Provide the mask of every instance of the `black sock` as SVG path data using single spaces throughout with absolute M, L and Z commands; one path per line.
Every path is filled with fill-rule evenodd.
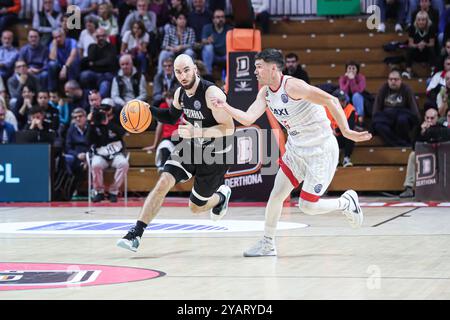
M 217 194 L 219 197 L 220 198 L 218 204 L 215 206 L 217 207 L 221 205 L 225 202 L 226 198 L 225 197 L 222 193 L 217 193 Z
M 139 220 L 138 220 L 136 224 L 135 229 L 136 236 L 142 237 L 143 234 L 145 229 L 148 226 L 145 223 Z

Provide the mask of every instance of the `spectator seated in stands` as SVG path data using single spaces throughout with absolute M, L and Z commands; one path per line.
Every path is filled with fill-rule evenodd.
M 260 23 L 262 31 L 262 34 L 268 34 L 270 30 L 270 19 L 269 8 L 270 4 L 269 0 L 251 0 L 251 2 L 255 16 L 255 18 L 256 22 Z
M 119 28 L 123 28 L 124 23 L 128 15 L 132 12 L 136 10 L 136 0 L 121 0 L 123 1 L 119 1 L 119 3 L 117 6 L 117 13 Z
M 98 88 L 100 94 L 103 98 L 110 97 L 111 85 L 112 80 L 117 69 L 117 63 L 118 65 L 116 47 L 107 41 L 107 35 L 105 30 L 99 27 L 96 32 L 96 37 L 97 41 L 89 46 L 88 52 L 88 56 L 82 60 L 82 66 L 85 70 L 81 72 L 80 81 L 82 87 L 88 89 Z
M 168 32 L 168 28 L 172 25 L 175 27 L 178 14 L 182 13 L 187 18 L 189 14 L 190 10 L 186 2 L 186 0 L 170 0 L 169 13 L 169 19 L 168 23 L 164 26 L 164 33 Z
M 438 28 L 439 24 L 439 18 L 441 14 L 441 10 L 443 11 L 443 0 L 433 0 L 433 7 L 431 1 L 432 0 L 409 0 L 409 7 L 407 19 L 407 23 L 408 27 L 415 21 L 417 13 L 421 11 L 427 12 L 429 17 L 436 29 Z M 435 7 L 438 2 L 439 8 Z M 442 9 L 440 7 L 442 3 Z
M 2 105 L 0 105 L 0 144 L 15 143 L 15 134 L 16 130 L 13 125 L 7 121 L 6 122 L 6 117 L 7 109 Z
M 53 107 L 50 103 L 49 98 L 49 93 L 45 91 L 38 91 L 37 94 L 37 105 L 40 107 L 44 114 L 44 121 L 49 124 L 49 128 L 54 132 L 58 132 L 59 127 L 60 123 L 59 117 L 59 113 L 58 109 Z
M 119 27 L 117 19 L 113 13 L 113 8 L 111 3 L 106 2 L 99 4 L 98 9 L 98 16 L 99 20 L 98 21 L 99 27 L 103 28 L 106 32 L 109 41 L 112 45 L 116 45 L 118 40 L 119 31 Z
M 2 107 L 5 111 L 5 121 L 9 123 L 14 126 L 15 131 L 19 130 L 18 129 L 18 122 L 16 117 L 12 111 L 8 109 L 8 107 L 5 99 L 1 96 L 0 97 L 0 107 Z
M 21 0 L 8 0 L 6 1 L 1 1 L 0 4 L 0 33 L 1 33 L 10 26 L 16 23 L 21 6 Z
M 207 72 L 207 70 L 205 64 L 204 65 L 203 61 L 197 59 L 195 60 L 194 61 L 195 66 L 196 64 L 198 74 L 200 77 L 210 82 L 215 83 L 215 80 L 213 76 Z
M 405 23 L 406 13 L 406 0 L 377 0 L 376 4 L 380 9 L 380 23 L 377 29 L 378 32 L 384 33 L 386 30 L 386 19 L 389 17 L 394 17 L 396 22 L 395 27 L 395 32 L 399 33 L 403 31 L 403 27 L 401 26 Z
M 342 164 L 343 167 L 348 167 L 353 166 L 351 160 L 351 156 L 353 152 L 355 142 L 351 140 L 344 137 L 341 132 L 336 121 L 334 119 L 328 109 L 325 109 L 328 117 L 330 121 L 333 132 L 338 142 L 340 149 L 344 149 L 344 156 Z M 348 102 L 346 93 L 342 90 L 338 89 L 331 95 L 337 97 L 342 107 L 348 122 L 349 127 L 352 131 L 355 127 L 356 113 L 355 109 L 352 104 Z
M 28 71 L 28 67 L 25 61 L 20 59 L 15 62 L 15 73 L 9 78 L 7 83 L 10 96 L 10 105 L 12 110 L 16 110 L 17 106 L 16 105 L 22 94 L 22 90 L 25 85 L 36 90 L 39 90 L 39 81 L 37 77 L 36 77 Z
M 89 108 L 88 91 L 83 91 L 79 83 L 75 80 L 70 80 L 64 85 L 64 89 L 68 104 L 69 108 L 69 114 L 73 113 L 73 110 L 77 108 L 81 108 L 88 112 Z
M 163 61 L 163 71 L 159 73 L 155 74 L 153 81 L 153 87 L 152 106 L 158 107 L 164 100 L 164 96 L 169 90 L 174 89 L 180 86 L 178 81 L 175 76 L 174 71 L 173 59 L 169 57 Z
M 100 108 L 101 103 L 102 99 L 98 91 L 94 89 L 89 91 L 88 99 L 89 103 L 89 113 L 91 113 L 95 110 L 99 108 Z
M 450 141 L 450 128 L 442 123 L 438 123 L 438 113 L 436 109 L 430 107 L 425 113 L 425 118 L 423 122 L 417 132 L 415 136 L 415 141 L 420 142 L 437 143 L 435 142 Z M 414 197 L 414 190 L 416 174 L 415 144 L 414 142 L 413 146 L 413 150 L 410 154 L 408 159 L 407 170 L 404 183 L 405 190 L 400 194 L 400 198 L 405 198 Z
M 89 124 L 88 133 L 88 141 L 93 153 L 91 162 L 93 182 L 94 194 L 91 201 L 96 202 L 102 201 L 105 197 L 105 191 L 103 175 L 103 171 L 110 166 L 115 168 L 114 182 L 109 188 L 109 200 L 116 203 L 119 190 L 123 183 L 128 171 L 129 165 L 125 155 L 125 146 L 122 138 L 125 132 L 122 126 L 110 120 L 107 114 L 112 110 L 112 106 L 102 104 L 101 106 L 92 110 L 88 117 Z
M 58 92 L 50 92 L 49 95 L 49 103 L 52 107 L 57 109 L 59 113 L 59 117 L 60 127 L 63 126 L 62 131 L 64 132 L 66 127 L 68 127 L 70 123 L 69 106 L 67 102 L 63 99 L 60 97 Z
M 149 6 L 148 0 L 137 0 L 136 5 L 137 10 L 134 11 L 128 14 L 122 27 L 121 32 L 122 39 L 127 31 L 131 31 L 135 22 L 139 21 L 144 24 L 143 30 L 148 33 L 156 33 L 156 24 L 157 18 L 154 12 L 148 10 L 148 4 Z
M 78 40 L 80 36 L 82 29 L 83 28 L 74 28 L 73 25 L 73 21 L 69 21 L 69 18 L 73 15 L 69 13 L 65 14 L 61 15 L 60 21 L 61 27 L 64 31 L 67 39 L 68 38 Z M 53 38 L 53 34 L 52 32 L 52 36 Z
M 169 6 L 167 1 L 165 0 L 150 0 L 149 5 L 149 10 L 155 13 L 157 17 L 157 23 L 158 33 L 163 32 L 163 28 L 168 22 L 169 24 Z
M 353 106 L 355 107 L 359 126 L 364 126 L 364 98 L 362 94 L 366 88 L 366 80 L 364 75 L 360 73 L 360 69 L 359 64 L 353 61 L 351 61 L 346 64 L 346 73 L 339 78 L 339 84 L 340 90 L 344 91 L 347 96 L 347 100 L 352 102 Z
M 214 64 L 218 64 L 224 69 L 226 62 L 226 35 L 228 31 L 232 29 L 232 27 L 225 23 L 225 15 L 224 11 L 220 10 L 216 10 L 213 14 L 213 23 L 205 25 L 202 32 L 202 44 L 204 45 L 202 51 L 202 58 L 208 73 L 212 74 Z
M 193 0 L 192 3 L 193 10 L 191 10 L 187 17 L 187 25 L 193 29 L 195 33 L 195 42 L 200 45 L 203 39 L 202 34 L 203 29 L 205 25 L 211 24 L 212 20 L 211 19 L 211 13 L 206 8 L 205 0 Z
M 29 111 L 29 118 L 28 123 L 23 131 L 31 131 L 35 133 L 31 138 L 29 142 L 45 142 L 53 144 L 54 139 L 56 133 L 51 129 L 51 125 L 45 121 L 45 115 L 42 109 L 38 105 L 34 105 Z
M 54 0 L 44 0 L 43 3 L 42 10 L 36 11 L 33 18 L 33 28 L 39 32 L 40 36 L 40 40 L 41 44 L 47 48 L 49 44 L 52 40 L 52 31 L 56 29 L 61 27 L 61 22 L 62 14 L 54 9 Z
M 188 55 L 195 59 L 195 54 L 193 50 L 193 46 L 195 42 L 195 34 L 193 29 L 187 26 L 187 22 L 186 17 L 183 13 L 179 13 L 176 17 L 176 26 L 169 26 L 164 36 L 158 63 L 158 72 L 162 72 L 162 61 L 169 57 L 173 57 L 177 56 L 183 53 Z
M 21 92 L 21 97 L 17 101 L 16 110 L 15 114 L 18 121 L 19 130 L 22 130 L 27 124 L 31 109 L 35 106 L 37 107 L 37 104 L 35 96 L 35 92 L 38 90 L 32 86 L 24 85 Z M 41 112 L 43 110 L 39 109 Z
M 126 31 L 122 39 L 121 55 L 126 54 L 130 54 L 137 65 L 140 71 L 144 76 L 147 72 L 148 68 L 148 46 L 150 42 L 150 37 L 145 28 L 144 24 L 140 21 L 136 21 L 132 23 L 132 30 Z
M 439 71 L 435 73 L 429 82 L 427 86 L 426 93 L 426 100 L 424 104 L 426 109 L 429 107 L 437 108 L 436 100 L 437 96 L 441 89 L 441 88 L 446 86 L 446 82 L 445 77 L 448 72 L 450 72 L 450 56 L 445 61 L 444 65 L 444 69 Z
M 18 57 L 19 53 L 17 49 L 13 47 L 12 42 L 13 44 L 13 34 L 10 30 L 6 30 L 2 32 L 1 40 L 2 44 L 0 48 L 0 75 L 3 79 L 5 83 L 9 77 L 13 74 L 14 70 L 14 64 Z
M 119 61 L 120 69 L 118 73 L 114 78 L 112 82 L 111 93 L 111 97 L 114 103 L 114 113 L 118 116 L 121 110 L 126 103 L 131 100 L 136 99 L 144 101 L 148 100 L 145 77 L 134 67 L 132 57 L 128 54 L 126 54 L 121 56 Z
M 58 12 L 66 11 L 67 7 L 72 5 L 78 7 L 82 16 L 83 17 L 89 14 L 95 13 L 97 9 L 97 3 L 101 1 L 95 0 L 67 0 L 65 1 L 57 1 L 58 5 L 54 7 Z M 65 8 L 60 5 L 61 2 L 65 2 L 66 5 Z
M 436 62 L 436 70 L 443 70 L 445 61 L 450 55 L 450 39 L 447 39 L 444 46 L 441 50 Z
M 288 75 L 304 81 L 309 84 L 310 84 L 310 80 L 307 72 L 303 69 L 299 63 L 299 59 L 297 54 L 293 53 L 290 53 L 285 56 L 285 67 L 283 71 L 283 75 Z
M 416 15 L 416 19 L 414 23 L 408 30 L 409 35 L 407 52 L 406 57 L 406 71 L 402 73 L 402 76 L 409 79 L 413 76 L 412 69 L 413 62 L 423 62 L 429 64 L 431 67 L 433 72 L 436 61 L 435 60 L 435 48 L 436 30 L 428 16 L 428 12 L 421 11 Z
M 90 146 L 87 137 L 88 128 L 86 111 L 81 108 L 77 108 L 72 112 L 71 119 L 72 117 L 72 122 L 67 132 L 65 143 L 65 151 L 64 155 L 66 168 L 69 174 L 75 176 L 77 181 L 81 181 L 87 168 L 86 159 L 86 154 L 89 150 Z
M 445 8 L 445 4 L 442 4 L 444 12 L 439 17 L 438 36 L 439 42 L 441 45 L 447 41 L 450 37 L 450 8 Z M 441 1 L 439 0 L 434 0 L 437 1 Z
M 445 115 L 445 111 L 449 108 L 450 104 L 449 93 L 450 95 L 450 72 L 445 73 L 445 86 L 441 86 L 441 88 L 437 96 L 436 101 L 437 108 L 439 116 L 443 117 Z
M 156 128 L 154 140 L 152 146 L 144 147 L 143 150 L 151 152 L 156 152 L 155 158 L 155 162 L 158 172 L 161 173 L 165 163 L 168 159 L 170 155 L 175 148 L 174 142 L 178 139 L 171 140 L 172 135 L 177 133 L 177 130 L 180 122 L 180 118 L 175 124 L 166 124 L 159 122 L 158 123 Z M 172 104 L 174 96 L 175 89 L 171 89 L 171 90 L 164 92 L 164 101 L 159 106 L 159 108 L 164 109 L 168 109 Z
M 85 28 L 81 32 L 80 36 L 77 42 L 77 45 L 80 59 L 88 56 L 88 49 L 90 45 L 97 42 L 96 35 L 96 31 L 99 25 L 97 16 L 89 15 L 84 17 Z
M 376 96 L 373 110 L 372 123 L 375 133 L 381 136 L 387 146 L 410 146 L 411 143 L 409 135 L 413 128 L 418 124 L 419 118 L 419 113 L 414 94 L 411 89 L 407 84 L 403 84 L 399 70 L 392 70 L 389 74 L 387 83 L 382 86 Z
M 53 30 L 53 40 L 50 45 L 49 50 L 48 80 L 48 90 L 51 92 L 58 90 L 58 83 L 68 80 L 74 80 L 78 78 L 79 72 L 79 58 L 77 48 L 76 40 L 70 38 L 66 38 L 65 32 L 61 29 Z
M 39 40 L 39 32 L 33 28 L 28 31 L 28 43 L 20 49 L 19 56 L 19 60 L 24 60 L 28 67 L 28 73 L 38 78 L 41 89 L 48 90 L 48 69 L 47 69 L 49 53 L 48 49 L 48 45 L 42 45 Z

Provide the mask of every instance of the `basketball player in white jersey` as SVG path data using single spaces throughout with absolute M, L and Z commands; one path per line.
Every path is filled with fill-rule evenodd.
M 274 240 L 277 223 L 281 215 L 284 200 L 290 195 L 291 191 L 303 181 L 303 185 L 299 201 L 299 207 L 304 213 L 314 215 L 337 211 L 341 211 L 346 216 L 353 227 L 360 227 L 363 221 L 363 214 L 358 201 L 358 197 L 355 191 L 349 189 L 339 199 L 320 199 L 331 182 L 338 163 L 339 149 L 324 108 L 327 107 L 334 118 L 337 122 L 342 133 L 345 137 L 354 141 L 363 141 L 371 139 L 371 134 L 367 132 L 357 132 L 349 129 L 346 117 L 338 100 L 327 93 L 298 79 L 281 74 L 284 64 L 283 54 L 278 50 L 274 49 L 266 49 L 255 56 L 256 77 L 262 87 L 259 92 L 256 99 L 246 112 L 232 107 L 221 99 L 213 99 L 213 103 L 216 107 L 224 109 L 235 119 L 245 126 L 251 125 L 269 108 L 279 122 L 286 128 L 288 135 L 286 146 L 286 152 L 280 160 L 280 169 L 277 174 L 265 212 L 265 233 L 263 239 L 243 253 L 245 257 L 266 256 L 273 256 L 277 254 Z

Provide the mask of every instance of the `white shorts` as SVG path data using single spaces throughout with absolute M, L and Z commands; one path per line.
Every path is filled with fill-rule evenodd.
M 286 145 L 286 152 L 280 160 L 280 167 L 296 188 L 303 180 L 302 190 L 300 196 L 304 200 L 315 202 L 319 200 L 320 196 L 324 194 L 332 180 L 338 164 L 339 154 L 339 149 L 337 141 L 333 135 L 326 140 L 321 145 L 312 147 L 295 147 L 288 141 Z

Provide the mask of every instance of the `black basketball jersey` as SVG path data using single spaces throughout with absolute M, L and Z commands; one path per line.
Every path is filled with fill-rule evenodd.
M 213 83 L 200 78 L 199 84 L 194 95 L 190 97 L 186 94 L 185 90 L 181 86 L 179 97 L 179 103 L 184 113 L 184 118 L 189 122 L 196 127 L 208 128 L 214 126 L 218 124 L 213 115 L 211 109 L 208 108 L 205 96 L 206 95 L 206 91 L 209 87 L 214 85 Z

